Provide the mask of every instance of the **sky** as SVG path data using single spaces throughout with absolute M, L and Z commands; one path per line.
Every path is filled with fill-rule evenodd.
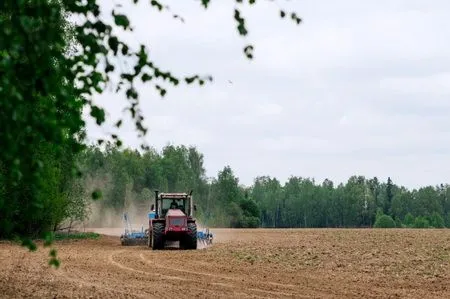
M 140 43 L 147 45 L 154 63 L 180 77 L 195 74 L 213 75 L 214 81 L 202 87 L 182 85 L 168 88 L 168 94 L 162 99 L 151 86 L 139 86 L 141 106 L 149 132 L 144 140 L 159 151 L 167 144 L 194 145 L 203 154 L 207 176 L 215 176 L 226 165 L 230 166 L 242 184 L 251 185 L 256 176 L 269 175 L 285 182 L 291 175 L 314 178 L 319 183 L 327 177 L 337 183 L 344 182 L 352 175 L 376 176 L 384 182 L 389 175 L 395 183 L 411 188 L 450 182 L 450 38 L 449 1 L 380 0 L 258 1 L 255 6 L 242 5 L 242 14 L 246 17 L 249 34 L 246 38 L 239 36 L 233 18 L 235 1 L 213 1 L 206 11 L 198 1 L 174 1 L 165 1 L 173 12 L 182 16 L 185 22 L 172 18 L 169 12 L 158 12 L 143 0 L 138 5 L 126 4 L 117 11 L 127 12 L 134 30 L 133 34 L 118 34 L 135 47 Z M 98 127 L 92 120 L 88 120 L 88 136 L 92 141 L 112 131 L 111 124 L 124 115 L 124 124 L 118 132 L 127 147 L 138 148 L 141 142 L 128 114 L 122 114 L 127 101 L 124 95 L 108 91 L 95 97 L 95 101 L 106 109 L 110 120 L 104 127 Z M 279 17 L 279 8 L 296 12 L 304 20 L 300 25 Z M 106 14 L 113 8 L 112 3 L 131 3 L 131 1 L 100 0 L 102 11 Z M 255 46 L 254 59 L 250 61 L 244 57 L 242 49 L 249 42 Z

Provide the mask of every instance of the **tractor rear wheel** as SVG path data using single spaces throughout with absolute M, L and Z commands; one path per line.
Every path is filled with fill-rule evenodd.
M 164 248 L 164 231 L 165 227 L 163 223 L 154 223 L 153 226 L 151 240 L 151 246 L 153 250 L 162 249 Z
M 186 235 L 185 236 L 184 245 L 183 243 L 185 249 L 197 249 L 197 227 L 195 223 L 188 223 L 188 230 Z

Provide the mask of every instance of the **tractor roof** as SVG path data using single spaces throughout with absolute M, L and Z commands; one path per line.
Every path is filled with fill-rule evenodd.
M 160 193 L 160 197 L 163 198 L 168 198 L 173 199 L 171 198 L 175 199 L 184 198 L 188 197 L 188 194 L 186 193 Z

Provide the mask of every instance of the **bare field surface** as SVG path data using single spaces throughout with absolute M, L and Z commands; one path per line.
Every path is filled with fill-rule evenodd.
M 25 249 L 7 242 L 0 243 L 0 297 L 7 298 L 239 298 L 450 298 L 450 230 L 406 230 L 308 229 L 298 230 L 266 229 L 246 230 L 214 229 L 215 245 L 206 249 L 191 251 L 170 250 L 164 251 L 153 251 L 144 246 L 122 247 L 117 236 L 103 236 L 97 240 L 66 240 L 57 242 L 58 254 L 62 263 L 58 270 L 47 267 L 48 249 L 40 246 L 38 252 L 29 252 Z

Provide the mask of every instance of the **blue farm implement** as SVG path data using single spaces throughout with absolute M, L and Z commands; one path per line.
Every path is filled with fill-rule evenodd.
M 212 245 L 213 239 L 213 235 L 214 234 L 210 233 L 209 229 L 205 229 L 204 231 L 198 231 L 197 234 L 197 241 L 201 243 L 206 246 Z
M 127 213 L 123 213 L 123 219 L 125 227 L 124 235 L 123 233 L 120 238 L 121 242 L 121 245 L 127 246 L 134 245 L 143 245 L 147 244 L 148 240 L 148 230 L 144 230 L 142 226 L 141 231 L 137 231 L 132 229 L 130 220 Z

